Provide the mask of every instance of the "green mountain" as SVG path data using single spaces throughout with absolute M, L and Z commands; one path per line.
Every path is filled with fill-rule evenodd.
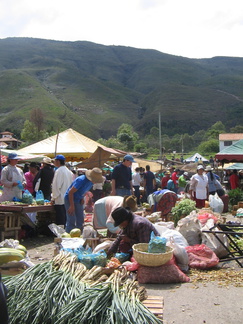
M 229 128 L 243 123 L 243 58 L 223 57 L 217 57 L 210 59 L 190 59 L 166 54 L 153 50 L 148 50 L 119 46 L 107 46 L 86 42 L 65 42 L 49 40 L 26 38 L 9 38 L 0 40 L 0 130 L 9 129 L 16 133 L 20 132 L 26 119 L 30 119 L 30 111 L 34 108 L 40 108 L 43 112 L 45 120 L 45 128 L 49 130 L 65 129 L 70 127 L 94 139 L 102 137 L 106 138 L 117 132 L 117 128 L 123 123 L 132 124 L 135 130 L 142 135 L 147 134 L 153 126 L 158 127 L 158 115 L 161 111 L 162 132 L 171 135 L 178 133 L 187 133 L 191 134 L 198 130 L 206 129 L 219 120 Z

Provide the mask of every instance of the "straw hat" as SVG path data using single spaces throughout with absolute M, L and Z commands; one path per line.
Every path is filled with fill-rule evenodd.
M 137 204 L 137 200 L 136 196 L 132 195 L 130 196 L 126 195 L 125 197 L 124 195 L 123 203 L 123 207 L 128 207 L 132 210 L 131 211 L 135 212 L 138 208 Z
M 52 163 L 52 162 L 51 158 L 47 157 L 44 157 L 42 161 L 42 163 L 48 164 L 51 165 Z
M 212 171 L 214 169 L 209 165 L 205 167 L 207 168 L 204 170 L 208 171 Z
M 87 170 L 85 171 L 85 175 L 91 182 L 96 183 L 102 183 L 103 181 L 102 170 L 99 168 L 96 167 L 91 170 Z

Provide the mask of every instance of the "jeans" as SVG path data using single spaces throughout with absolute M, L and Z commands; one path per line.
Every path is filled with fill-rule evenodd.
M 122 189 L 116 188 L 116 194 L 117 196 L 121 196 L 123 197 L 127 195 L 130 196 L 131 194 L 131 190 L 129 189 L 124 188 Z
M 65 229 L 68 234 L 72 229 L 76 228 L 83 229 L 84 217 L 84 208 L 83 203 L 81 206 L 80 202 L 74 202 L 75 212 L 74 210 L 74 215 L 70 215 L 68 212 L 69 206 L 70 208 L 69 200 L 67 199 L 65 199 L 66 217 L 66 225 Z
M 137 200 L 137 204 L 140 205 L 140 193 L 139 186 L 133 186 L 133 187 L 135 191 L 134 192 L 135 197 L 136 195 Z

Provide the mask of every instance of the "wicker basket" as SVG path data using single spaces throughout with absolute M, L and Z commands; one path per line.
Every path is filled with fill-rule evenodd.
M 169 247 L 166 247 L 166 252 L 164 253 L 148 253 L 148 243 L 141 243 L 133 245 L 133 255 L 136 260 L 140 265 L 149 266 L 160 266 L 166 263 L 172 258 L 173 254 L 173 248 Z

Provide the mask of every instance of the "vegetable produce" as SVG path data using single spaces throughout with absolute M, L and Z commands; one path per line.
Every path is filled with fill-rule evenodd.
M 196 202 L 190 199 L 186 198 L 181 200 L 175 205 L 177 206 L 173 207 L 171 213 L 172 211 L 173 218 L 175 225 L 176 226 L 181 217 L 181 216 L 185 216 L 189 215 L 192 211 L 196 209 Z
M 79 228 L 75 228 L 70 231 L 70 236 L 73 237 L 80 237 L 81 235 L 81 230 Z
M 61 238 L 71 238 L 71 235 L 70 234 L 65 232 L 66 233 L 62 233 L 61 236 Z
M 27 251 L 26 247 L 20 244 L 17 246 L 16 245 L 16 249 L 24 252 L 26 256 Z
M 41 323 L 46 324 L 76 324 L 80 323 L 85 324 L 100 323 L 98 324 L 114 323 L 118 324 L 121 323 L 140 324 L 149 323 L 153 324 L 162 323 L 141 302 L 146 296 L 146 292 L 144 287 L 139 287 L 135 277 L 130 274 L 124 267 L 115 270 L 109 278 L 103 274 L 103 268 L 98 266 L 94 267 L 88 271 L 84 265 L 77 262 L 77 257 L 69 253 L 60 252 L 52 261 L 40 264 L 30 268 L 20 275 L 8 278 L 4 278 L 4 282 L 8 290 L 8 307 L 10 318 L 10 324 L 28 323 L 37 324 Z
M 25 253 L 22 251 L 12 248 L 0 248 L 0 265 L 7 263 L 11 261 L 18 261 L 22 260 L 25 256 Z

